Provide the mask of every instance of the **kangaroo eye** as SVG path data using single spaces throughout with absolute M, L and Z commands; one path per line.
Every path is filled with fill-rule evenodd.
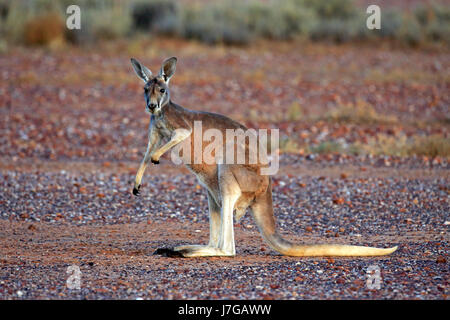
M 148 93 L 148 88 L 144 88 L 145 95 L 146 94 Z
M 161 93 L 165 93 L 167 91 L 163 88 L 161 88 L 160 91 Z

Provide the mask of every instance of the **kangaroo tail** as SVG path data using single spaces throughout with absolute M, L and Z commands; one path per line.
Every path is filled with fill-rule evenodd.
M 312 245 L 303 245 L 295 244 L 282 238 L 276 229 L 276 225 L 273 212 L 271 185 L 269 185 L 266 192 L 257 198 L 251 207 L 253 216 L 262 235 L 271 248 L 282 254 L 290 256 L 375 256 L 388 255 L 395 251 L 398 247 L 386 248 L 380 248 L 360 246 L 332 244 Z

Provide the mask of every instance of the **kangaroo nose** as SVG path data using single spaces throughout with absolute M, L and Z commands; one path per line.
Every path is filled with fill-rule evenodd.
M 156 104 L 154 103 L 150 103 L 149 106 L 150 109 L 153 110 L 156 108 Z

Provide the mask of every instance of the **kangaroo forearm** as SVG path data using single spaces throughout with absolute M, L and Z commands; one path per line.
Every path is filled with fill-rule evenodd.
M 155 151 L 151 157 L 154 160 L 152 161 L 158 162 L 161 156 L 165 153 L 171 148 L 180 142 L 181 141 L 176 140 L 172 140 L 170 141 L 159 149 Z
M 143 161 L 142 161 L 138 170 L 137 175 L 136 173 L 135 183 L 135 187 L 136 187 L 140 186 L 142 179 L 144 173 L 147 166 L 147 163 Z
M 143 159 L 140 164 L 135 180 L 135 188 L 137 188 L 140 186 L 142 179 L 144 173 L 149 161 L 150 161 L 152 155 L 155 151 L 159 145 L 160 139 L 156 134 L 152 133 L 151 133 L 149 137 L 149 141 L 146 152 Z
M 151 158 L 153 162 L 159 162 L 160 157 L 169 150 L 176 145 L 180 143 L 190 136 L 192 130 L 182 129 L 178 131 L 177 131 L 170 141 L 169 141 L 164 145 L 160 148 L 155 151 L 152 155 Z

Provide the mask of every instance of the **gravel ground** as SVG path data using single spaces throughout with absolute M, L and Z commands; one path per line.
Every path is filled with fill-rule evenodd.
M 69 50 L 12 47 L 0 57 L 0 250 L 0 299 L 110 299 L 167 299 L 182 298 L 223 299 L 245 298 L 272 299 L 449 299 L 448 229 L 450 224 L 450 165 L 448 156 L 450 91 L 447 73 L 450 67 L 449 51 L 349 45 L 262 42 L 249 47 L 213 47 L 176 39 L 152 39 L 148 40 L 100 44 L 90 49 L 73 47 Z M 330 242 L 400 247 L 392 256 L 377 258 L 297 258 L 280 256 L 264 243 L 249 215 L 235 225 L 237 254 L 234 258 L 175 259 L 151 255 L 156 248 L 186 243 L 206 243 L 209 233 L 206 194 L 185 168 L 173 167 L 165 157 L 160 165 L 148 167 L 139 199 L 131 195 L 132 182 L 146 145 L 149 119 L 144 113 L 142 86 L 128 63 L 132 53 L 155 71 L 164 57 L 175 55 L 180 58 L 171 87 L 173 100 L 190 109 L 217 112 L 228 116 L 252 128 L 279 128 L 281 141 L 294 142 L 293 155 L 282 155 L 279 175 L 274 177 L 274 202 L 277 221 L 286 238 L 307 243 Z M 352 152 L 310 151 L 326 144 L 345 146 L 372 145 L 376 141 L 390 145 L 386 153 L 373 148 L 355 157 Z M 81 272 L 81 289 L 67 289 L 68 266 L 78 266 Z M 367 287 L 368 268 L 379 267 L 382 282 L 379 290 Z M 417 137 L 434 137 L 424 147 L 402 155 L 402 151 Z M 345 106 L 363 106 L 363 117 L 346 117 Z M 371 156 L 382 153 L 402 156 Z
M 399 245 L 399 250 L 389 257 L 365 258 L 297 258 L 280 256 L 263 242 L 250 215 L 245 216 L 236 226 L 237 255 L 233 258 L 211 258 L 177 259 L 151 255 L 156 248 L 184 243 L 206 243 L 208 238 L 206 193 L 185 170 L 166 165 L 151 168 L 145 178 L 141 197 L 135 199 L 130 194 L 134 172 L 125 165 L 94 170 L 80 170 L 90 165 L 72 166 L 60 171 L 58 165 L 36 168 L 18 165 L 12 170 L 4 168 L 0 170 L 0 249 L 1 253 L 0 294 L 1 299 L 117 299 L 318 299 L 448 299 L 449 199 L 449 170 L 408 171 L 407 177 L 392 168 L 379 171 L 372 167 L 362 171 L 346 165 L 319 171 L 314 166 L 303 163 L 302 168 L 290 166 L 274 178 L 274 204 L 279 227 L 287 238 L 308 243 L 316 242 L 361 244 L 385 247 Z M 80 266 L 81 290 L 66 288 L 67 268 L 72 265 Z M 369 266 L 378 266 L 381 273 L 381 289 L 368 289 L 367 284 Z

